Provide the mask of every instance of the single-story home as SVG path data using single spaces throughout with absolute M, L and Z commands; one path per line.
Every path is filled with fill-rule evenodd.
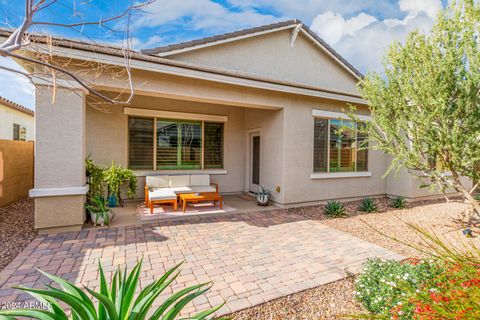
M 131 67 L 135 96 L 129 105 L 103 105 L 74 81 L 57 79 L 56 98 L 52 99 L 51 82 L 38 80 L 36 93 L 35 186 L 30 195 L 35 198 L 35 223 L 42 233 L 81 229 L 85 219 L 84 201 L 87 190 L 84 160 L 89 155 L 96 163 L 108 165 L 113 161 L 136 171 L 139 181 L 138 197 L 143 197 L 143 187 L 146 175 L 209 174 L 223 194 L 256 192 L 260 185 L 271 191 L 273 203 L 284 207 L 314 204 L 331 199 L 346 200 L 369 196 L 403 196 L 411 200 L 420 199 L 433 195 L 418 187 L 418 182 L 407 171 L 383 178 L 390 159 L 384 153 L 372 150 L 359 150 L 357 146 L 367 138 L 347 130 L 338 135 L 336 128 L 349 119 L 345 112 L 354 104 L 361 120 L 369 121 L 369 109 L 356 88 L 363 75 L 299 20 L 291 20 L 187 42 L 131 53 Z M 79 69 L 102 94 L 113 96 L 125 91 L 125 82 L 111 75 L 124 67 L 124 52 L 119 48 L 57 38 L 51 40 L 50 47 L 43 45 L 45 37 L 31 37 L 38 47 L 52 48 L 52 59 L 68 59 L 70 68 Z M 110 66 L 101 73 L 96 66 Z
M 7 140 L 30 141 L 34 140 L 34 112 L 28 108 L 12 101 L 4 97 L 0 97 L 0 139 Z

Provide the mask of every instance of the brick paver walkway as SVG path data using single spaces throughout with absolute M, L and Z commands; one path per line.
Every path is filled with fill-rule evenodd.
M 118 266 L 131 268 L 143 256 L 144 264 L 140 285 L 144 286 L 184 259 L 183 271 L 171 288 L 175 290 L 201 282 L 213 281 L 214 285 L 206 297 L 197 298 L 188 311 L 198 310 L 217 305 L 227 300 L 226 306 L 221 310 L 222 314 L 231 312 L 343 278 L 346 270 L 354 273 L 368 257 L 396 258 L 402 257 L 387 250 L 321 224 L 281 210 L 246 214 L 192 219 L 184 221 L 105 229 L 100 229 L 37 237 L 0 275 L 0 301 L 28 301 L 31 297 L 9 287 L 19 284 L 38 287 L 46 280 L 41 278 L 35 268 L 59 275 L 71 281 L 91 287 L 98 287 L 97 262 L 100 258 L 105 270 L 111 272 Z

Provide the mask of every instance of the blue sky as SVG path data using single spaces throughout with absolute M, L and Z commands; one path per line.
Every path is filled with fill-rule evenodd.
M 300 19 L 359 69 L 364 72 L 381 70 L 381 57 L 386 47 L 394 40 L 402 41 L 409 32 L 417 28 L 428 32 L 438 11 L 445 3 L 440 0 L 302 0 L 158 0 L 132 15 L 130 22 L 130 36 L 135 49 L 149 48 L 198 38 L 293 18 Z M 60 0 L 34 19 L 38 21 L 61 22 L 95 21 L 121 13 L 131 2 L 126 0 Z M 126 19 L 108 24 L 110 30 L 97 25 L 77 30 L 56 27 L 36 26 L 29 31 L 38 32 L 46 32 L 61 36 L 104 43 L 121 44 L 125 33 L 114 31 L 124 29 Z M 0 95 L 32 108 L 34 107 L 33 88 L 25 79 L 0 70 Z M 4 27 L 17 27 L 21 21 L 24 9 L 23 1 L 0 0 L 0 21 Z M 13 62 L 0 58 L 0 65 L 14 66 Z

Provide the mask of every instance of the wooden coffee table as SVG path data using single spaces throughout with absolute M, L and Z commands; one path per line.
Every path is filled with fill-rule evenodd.
M 195 203 L 200 202 L 213 201 L 214 205 L 218 200 L 220 209 L 222 209 L 223 205 L 223 196 L 222 196 L 217 193 L 211 192 L 213 193 L 203 193 L 197 194 L 193 193 L 183 194 L 180 195 L 180 202 L 182 205 L 183 211 L 185 214 L 187 202 L 188 203 Z

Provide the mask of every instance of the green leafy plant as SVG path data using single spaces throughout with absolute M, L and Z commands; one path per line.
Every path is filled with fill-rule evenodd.
M 343 217 L 347 215 L 346 213 L 346 209 L 345 207 L 341 202 L 333 200 L 329 200 L 325 206 L 325 214 L 329 217 Z
M 97 196 L 105 196 L 104 175 L 104 169 L 99 166 L 94 164 L 93 160 L 88 156 L 85 161 L 86 171 L 87 183 L 89 187 L 89 190 L 87 194 L 87 203 L 91 199 Z
M 207 292 L 211 287 L 210 283 L 198 284 L 181 290 L 171 295 L 158 307 L 153 309 L 153 304 L 162 292 L 178 277 L 180 264 L 167 271 L 161 278 L 148 285 L 135 296 L 138 285 L 142 262 L 139 262 L 127 276 L 127 270 L 123 272 L 119 269 L 115 272 L 111 284 L 108 284 L 100 262 L 99 267 L 100 287 L 98 292 L 84 286 L 85 292 L 80 288 L 56 276 L 40 271 L 46 277 L 58 285 L 60 289 L 47 285 L 47 289 L 38 289 L 22 287 L 17 288 L 28 293 L 41 302 L 50 306 L 49 310 L 10 310 L 0 311 L 0 315 L 12 320 L 16 317 L 24 317 L 42 320 L 75 320 L 79 319 L 86 320 L 128 320 L 132 319 L 169 320 L 177 319 L 181 311 L 196 298 Z M 223 304 L 211 309 L 200 312 L 187 319 L 205 320 L 223 306 Z M 71 311 L 72 315 L 69 317 L 63 307 L 65 304 Z M 98 300 L 98 308 L 87 294 Z
M 102 196 L 94 196 L 85 206 L 87 210 L 92 216 L 92 220 L 96 226 L 98 224 L 105 224 L 108 226 L 113 219 L 115 215 L 114 211 L 108 207 L 107 202 Z
M 410 301 L 416 290 L 430 282 L 441 273 L 441 268 L 433 261 L 411 259 L 404 262 L 392 260 L 384 261 L 377 258 L 368 260 L 365 264 L 363 270 L 356 280 L 355 289 L 356 299 L 363 304 L 366 309 L 376 315 L 383 316 L 378 318 L 385 319 L 390 319 L 392 310 L 402 305 L 402 310 L 396 319 L 408 320 L 412 318 L 415 307 Z
M 470 319 L 480 319 L 480 249 L 477 243 L 469 241 L 456 242 L 453 244 L 421 227 L 410 223 L 405 224 L 420 237 L 422 241 L 406 242 L 396 239 L 400 243 L 415 249 L 430 259 L 426 260 L 410 259 L 402 263 L 394 262 L 369 261 L 357 279 L 356 288 L 356 297 L 372 314 L 354 316 L 355 318 L 376 319 L 392 319 L 405 320 L 409 319 L 424 320 L 438 319 L 447 320 Z M 380 230 L 376 230 L 382 235 L 388 236 Z
M 370 213 L 378 211 L 378 208 L 376 202 L 373 198 L 367 197 L 365 198 L 363 198 L 358 208 L 359 211 Z
M 405 209 L 407 206 L 407 200 L 403 197 L 399 196 L 392 199 L 391 207 L 392 206 L 394 208 L 401 209 Z
M 477 91 L 480 86 L 480 41 L 478 41 L 480 14 L 480 2 L 471 0 L 450 1 L 449 7 L 440 13 L 431 31 L 427 33 L 418 30 L 409 34 L 405 42 L 394 42 L 387 51 L 382 72 L 369 73 L 359 85 L 359 89 L 364 100 L 368 102 L 372 118 L 366 125 L 364 134 L 368 134 L 374 148 L 392 156 L 392 161 L 388 171 L 406 170 L 417 173 L 415 176 L 424 184 L 443 192 L 450 188 L 461 194 L 474 210 L 472 221 L 480 218 L 480 203 L 473 198 L 475 189 L 470 186 L 471 181 L 480 181 L 480 171 L 478 167 L 480 160 L 480 146 L 478 134 L 480 130 L 480 96 Z
M 136 193 L 137 183 L 137 179 L 134 172 L 129 169 L 116 164 L 113 160 L 111 166 L 104 171 L 104 182 L 106 183 L 109 195 L 110 196 L 112 195 L 116 197 L 120 203 L 121 206 L 123 206 L 123 200 L 120 194 L 120 188 L 124 183 L 128 183 L 127 198 L 134 198 Z

